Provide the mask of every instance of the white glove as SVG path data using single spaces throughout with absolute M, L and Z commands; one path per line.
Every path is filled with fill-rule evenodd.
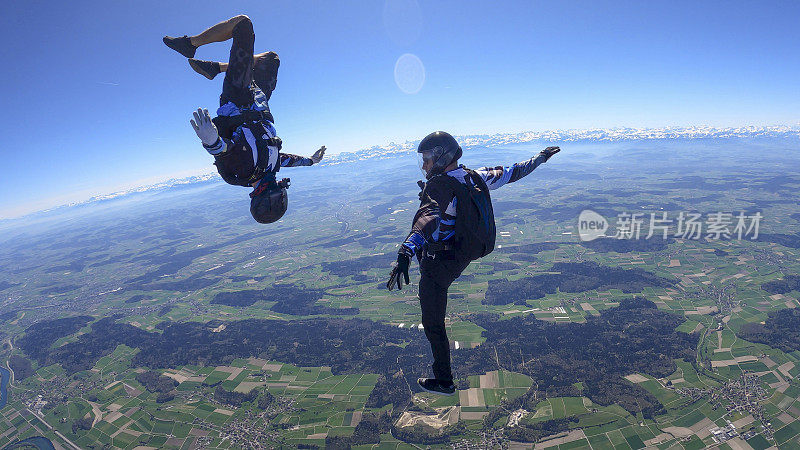
M 313 154 L 310 158 L 314 164 L 318 163 L 323 159 L 326 148 L 327 147 L 323 146 Z
M 206 147 L 210 147 L 217 143 L 219 136 L 218 131 L 211 118 L 207 109 L 198 108 L 196 112 L 193 113 L 194 119 L 190 120 L 191 125 L 199 138 Z

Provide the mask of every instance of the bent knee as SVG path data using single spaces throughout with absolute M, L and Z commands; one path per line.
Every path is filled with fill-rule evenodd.
M 270 51 L 265 55 L 263 59 L 263 63 L 269 72 L 276 72 L 280 65 L 280 61 L 278 55 L 274 52 Z
M 250 18 L 246 15 L 242 14 L 235 16 L 228 20 L 231 22 L 238 24 L 241 22 L 248 22 L 252 23 Z
M 253 27 L 252 22 L 248 16 L 244 15 L 239 15 L 234 17 L 230 21 L 235 23 L 233 31 L 233 35 L 235 36 L 239 35 L 240 36 L 244 34 L 247 35 L 253 35 Z

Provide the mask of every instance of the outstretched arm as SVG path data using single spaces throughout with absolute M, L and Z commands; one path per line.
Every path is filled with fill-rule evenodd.
M 194 118 L 190 119 L 190 123 L 195 132 L 200 139 L 205 149 L 212 155 L 217 156 L 225 152 L 228 147 L 228 143 L 219 136 L 217 128 L 213 122 L 207 109 L 198 108 L 193 114 Z
M 199 108 L 193 114 L 194 118 L 190 120 L 191 125 L 203 144 L 203 147 L 207 150 L 209 154 L 213 155 L 215 160 L 214 164 L 217 168 L 218 172 L 225 182 L 232 185 L 246 186 L 250 186 L 248 180 L 240 178 L 237 174 L 235 169 L 224 161 L 233 156 L 227 150 L 233 146 L 232 142 L 220 136 L 207 110 Z
M 280 153 L 280 167 L 287 167 L 310 166 L 320 162 L 323 158 L 327 147 L 323 146 L 309 158 L 286 153 Z
M 505 167 L 499 166 L 492 168 L 487 167 L 476 170 L 476 173 L 483 178 L 490 190 L 496 189 L 508 183 L 514 182 L 528 175 L 537 167 L 546 161 L 556 153 L 560 151 L 560 147 L 548 147 L 537 155 L 529 160 L 517 163 L 509 167 Z

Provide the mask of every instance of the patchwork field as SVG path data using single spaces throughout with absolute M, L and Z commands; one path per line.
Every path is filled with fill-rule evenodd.
M 0 415 L 0 448 L 31 436 L 43 436 L 62 447 L 223 448 L 296 446 L 390 448 L 509 445 L 513 448 L 733 448 L 800 448 L 800 346 L 789 331 L 782 337 L 776 312 L 800 309 L 800 295 L 791 277 L 800 274 L 800 243 L 795 152 L 763 152 L 778 145 L 773 142 L 701 141 L 627 143 L 577 143 L 527 178 L 493 192 L 498 232 L 496 251 L 470 266 L 450 289 L 446 321 L 457 379 L 458 395 L 437 398 L 412 386 L 417 376 L 428 375 L 429 353 L 419 312 L 415 268 L 411 286 L 391 293 L 383 287 L 399 243 L 406 236 L 417 199 L 413 154 L 359 162 L 360 182 L 351 184 L 355 163 L 325 166 L 323 179 L 292 172 L 291 206 L 286 218 L 269 228 L 252 224 L 240 192 L 218 183 L 205 183 L 109 204 L 97 210 L 72 212 L 57 231 L 46 223 L 6 233 L 0 254 L 0 351 L 15 373 Z M 763 214 L 758 238 L 682 238 L 677 219 L 681 212 L 714 213 Z M 620 213 L 644 213 L 642 238 L 580 241 L 577 217 L 586 208 L 605 216 L 615 234 Z M 517 162 L 538 151 L 528 145 L 467 149 L 468 166 Z M 651 214 L 670 214 L 669 238 L 645 237 Z M 754 151 L 767 160 L 762 167 L 742 167 L 737 161 Z M 511 341 L 497 333 L 511 326 L 528 327 Z M 609 372 L 610 359 L 631 369 L 623 373 Z M 682 347 L 657 336 L 685 336 Z M 672 155 L 656 168 L 652 159 L 665 151 Z

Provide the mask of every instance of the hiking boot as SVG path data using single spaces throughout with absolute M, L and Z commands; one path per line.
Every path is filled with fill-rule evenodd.
M 162 41 L 170 48 L 176 51 L 184 56 L 188 58 L 193 58 L 195 54 L 197 47 L 192 44 L 190 38 L 186 35 L 180 37 L 175 37 L 165 36 Z
M 192 58 L 188 58 L 189 64 L 194 71 L 202 75 L 208 79 L 212 80 L 221 72 L 220 68 L 220 64 L 218 62 L 199 60 Z
M 428 392 L 440 395 L 445 395 L 449 396 L 454 394 L 456 390 L 455 385 L 451 382 L 443 382 L 434 378 L 418 378 L 417 382 L 422 389 Z

